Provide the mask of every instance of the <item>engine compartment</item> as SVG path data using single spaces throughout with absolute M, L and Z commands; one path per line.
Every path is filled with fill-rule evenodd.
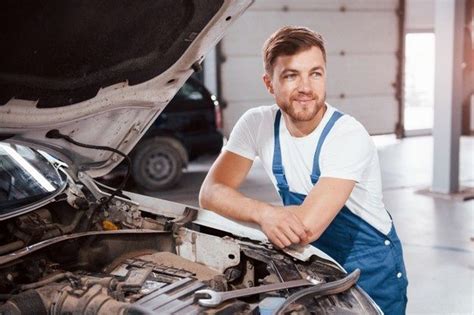
M 198 290 L 211 289 L 217 292 L 227 292 L 310 277 L 322 285 L 343 279 L 347 274 L 333 262 L 314 255 L 309 261 L 300 261 L 274 248 L 269 244 L 236 237 L 224 231 L 200 226 L 192 223 L 198 209 L 187 208 L 178 218 L 144 211 L 136 202 L 118 196 L 105 206 L 99 194 L 107 194 L 86 180 L 81 182 L 68 178 L 67 188 L 47 205 L 25 214 L 0 222 L 0 313 L 11 314 L 167 314 L 175 313 L 206 314 L 264 313 L 269 303 L 273 312 L 283 305 L 285 300 L 302 292 L 301 287 L 252 295 L 226 301 L 214 307 L 200 306 Z M 377 314 L 377 310 L 365 293 L 356 286 L 316 295 L 309 293 L 281 309 L 279 313 L 316 314 Z

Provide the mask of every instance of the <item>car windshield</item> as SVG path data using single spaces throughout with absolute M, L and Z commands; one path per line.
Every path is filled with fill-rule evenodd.
M 0 143 L 0 216 L 8 215 L 12 211 L 36 202 L 56 193 L 64 184 L 64 180 L 54 166 L 45 156 L 34 150 L 25 146 L 5 143 Z

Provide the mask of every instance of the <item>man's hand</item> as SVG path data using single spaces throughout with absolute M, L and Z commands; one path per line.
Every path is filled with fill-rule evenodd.
M 293 211 L 284 207 L 267 207 L 264 209 L 259 209 L 259 214 L 258 223 L 271 242 L 280 248 L 284 248 L 294 244 L 303 244 L 308 242 L 309 238 L 308 231 L 302 222 Z

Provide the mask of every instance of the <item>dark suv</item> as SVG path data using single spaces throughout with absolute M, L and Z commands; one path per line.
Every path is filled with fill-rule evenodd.
M 223 143 L 221 110 L 216 97 L 207 90 L 201 82 L 191 77 L 178 92 L 130 154 L 132 161 L 132 177 L 139 190 L 154 190 L 170 188 L 178 182 L 182 174 L 182 169 L 187 166 L 188 162 L 204 154 L 216 154 L 221 150 Z

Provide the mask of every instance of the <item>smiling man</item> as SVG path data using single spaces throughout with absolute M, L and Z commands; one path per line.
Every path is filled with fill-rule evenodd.
M 358 121 L 326 103 L 326 53 L 322 36 L 304 27 L 283 27 L 273 34 L 264 44 L 263 53 L 265 73 L 263 79 L 268 92 L 274 96 L 276 105 L 253 108 L 246 112 L 238 121 L 232 132 L 227 145 L 210 170 L 201 188 L 200 197 L 201 206 L 231 218 L 259 224 L 271 242 L 281 248 L 296 244 L 312 244 L 329 254 L 349 272 L 359 267 L 362 272 L 358 283 L 379 305 L 386 314 L 404 314 L 407 301 L 406 293 L 407 281 L 401 246 L 390 216 L 383 203 L 380 170 L 377 151 L 368 133 Z M 237 190 L 246 177 L 256 157 L 260 158 L 265 169 L 280 194 L 284 206 L 274 206 L 245 196 Z

